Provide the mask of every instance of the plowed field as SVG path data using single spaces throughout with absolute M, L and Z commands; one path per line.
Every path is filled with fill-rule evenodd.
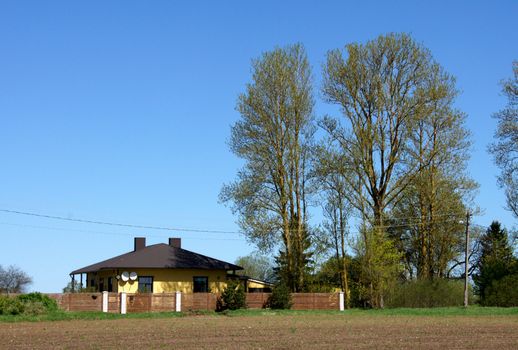
M 417 316 L 311 315 L 299 315 L 233 316 L 192 316 L 176 318 L 97 320 L 85 320 L 41 322 L 0 323 L 0 348 L 13 349 L 102 349 L 106 348 L 121 349 L 159 348 L 168 349 L 268 349 L 341 349 L 345 348 L 376 349 L 518 349 L 518 316 L 449 316 L 443 317 Z

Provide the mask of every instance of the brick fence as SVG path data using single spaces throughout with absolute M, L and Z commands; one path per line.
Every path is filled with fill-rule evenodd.
M 74 294 L 63 294 L 60 299 L 57 299 L 58 303 L 63 310 L 70 311 L 85 311 L 102 310 L 102 293 L 78 293 Z
M 340 293 L 292 293 L 292 300 L 293 304 L 292 309 L 299 310 L 339 310 L 340 305 L 339 302 Z
M 217 307 L 217 300 L 220 295 L 209 293 L 193 293 L 191 294 L 182 294 L 182 310 L 196 311 L 197 310 L 209 310 L 214 311 Z
M 175 293 L 152 294 L 151 293 L 147 294 L 127 294 L 127 312 L 157 312 L 176 311 L 176 297 Z
M 157 312 L 176 311 L 179 307 L 181 311 L 216 310 L 219 295 L 210 293 L 197 293 L 191 294 L 181 293 L 162 293 L 158 294 L 148 293 L 137 294 L 115 293 L 80 293 L 46 294 L 57 301 L 60 308 L 67 311 L 102 311 L 114 313 L 120 313 L 123 308 L 129 313 L 140 312 Z M 338 293 L 292 293 L 292 309 L 297 310 L 343 310 L 343 296 Z M 271 293 L 246 293 L 247 308 L 254 309 L 265 308 L 269 297 Z M 103 298 L 106 300 L 103 308 Z M 125 303 L 121 298 L 125 296 Z M 178 295 L 180 299 L 176 300 Z

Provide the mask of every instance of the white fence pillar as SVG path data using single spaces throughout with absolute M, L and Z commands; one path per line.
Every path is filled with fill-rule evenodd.
M 176 292 L 175 303 L 175 311 L 177 312 L 181 312 L 181 294 L 183 294 L 179 291 Z
M 339 307 L 340 311 L 344 311 L 345 307 L 344 306 L 344 292 L 340 292 L 339 295 Z
M 121 292 L 120 295 L 120 313 L 122 314 L 126 314 L 127 310 L 127 301 L 126 292 Z
M 102 311 L 106 313 L 108 312 L 108 293 L 107 291 L 103 291 L 102 294 Z

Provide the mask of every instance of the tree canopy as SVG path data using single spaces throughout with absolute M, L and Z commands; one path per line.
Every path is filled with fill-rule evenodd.
M 489 146 L 489 150 L 492 154 L 497 165 L 501 170 L 501 174 L 498 178 L 499 185 L 505 189 L 507 203 L 508 209 L 512 211 L 515 217 L 518 218 L 518 61 L 513 62 L 513 77 L 507 80 L 502 82 L 502 92 L 507 99 L 507 106 L 492 116 L 498 121 L 497 129 L 495 133 L 495 142 Z
M 346 304 L 383 307 L 385 294 L 401 281 L 420 281 L 415 286 L 433 285 L 437 279 L 447 280 L 457 273 L 465 243 L 465 225 L 462 221 L 473 206 L 473 196 L 477 186 L 466 170 L 471 150 L 471 135 L 465 125 L 467 116 L 455 106 L 458 91 L 455 79 L 434 58 L 428 49 L 405 33 L 389 33 L 364 43 L 348 43 L 344 49 L 329 50 L 324 63 L 321 96 L 325 102 L 338 106 L 340 111 L 337 115 L 314 118 L 313 84 L 309 62 L 303 45 L 295 44 L 267 52 L 252 62 L 252 79 L 238 99 L 237 108 L 241 118 L 231 127 L 230 150 L 245 162 L 235 181 L 223 186 L 220 196 L 221 201 L 230 205 L 245 236 L 263 252 L 275 252 L 276 276 L 292 291 L 341 288 L 346 293 Z M 508 206 L 513 210 L 516 200 L 516 122 L 517 66 L 515 62 L 515 80 L 504 82 L 504 92 L 509 100 L 508 107 L 495 116 L 499 119 L 498 142 L 490 147 L 501 170 L 500 184 L 506 188 Z M 322 207 L 321 223 L 310 222 L 310 208 Z M 251 271 L 261 264 L 250 256 L 236 263 L 245 265 L 251 261 Z M 318 265 L 318 259 L 322 258 L 322 246 L 326 252 L 326 264 Z M 260 269 L 250 275 L 264 275 Z M 479 252 L 471 252 L 471 259 Z
M 346 45 L 345 50 L 329 51 L 324 69 L 324 97 L 326 101 L 341 106 L 342 118 L 325 118 L 321 124 L 334 144 L 334 161 L 343 163 L 334 167 L 349 175 L 341 177 L 347 183 L 347 198 L 363 220 L 361 252 L 364 256 L 369 289 L 381 299 L 373 304 L 382 304 L 382 287 L 398 268 L 385 263 L 392 261 L 399 251 L 410 269 L 409 273 L 425 278 L 443 274 L 455 253 L 455 245 L 459 240 L 459 225 L 444 223 L 446 214 L 457 218 L 464 211 L 463 195 L 475 186 L 465 175 L 465 166 L 470 144 L 468 131 L 464 128 L 465 116 L 453 107 L 456 94 L 455 81 L 433 58 L 429 51 L 406 34 L 387 34 L 363 44 L 353 43 Z M 412 236 L 404 242 L 412 247 L 394 246 L 397 241 L 401 242 L 403 234 Z M 392 237 L 387 234 L 387 229 L 394 226 L 400 229 L 391 231 Z M 413 255 L 415 262 L 407 260 Z
M 237 273 L 253 278 L 269 282 L 273 281 L 275 277 L 274 264 L 271 258 L 258 252 L 255 252 L 248 255 L 239 257 L 236 259 L 235 264 L 244 268 L 245 269 L 241 271 L 237 271 Z
M 280 248 L 279 261 L 283 261 L 283 274 L 288 280 L 284 282 L 294 291 L 301 290 L 304 283 L 304 272 L 307 260 L 306 248 L 309 235 L 307 219 L 307 174 L 311 166 L 310 149 L 313 137 L 313 98 L 310 66 L 303 45 L 297 44 L 264 53 L 260 58 L 253 61 L 253 71 L 252 82 L 246 86 L 246 91 L 240 96 L 236 107 L 242 118 L 232 126 L 229 144 L 232 152 L 245 161 L 243 169 L 238 173 L 236 181 L 223 187 L 220 198 L 224 203 L 230 203 L 233 211 L 239 215 L 239 225 L 249 240 L 255 243 L 262 249 Z
M 0 293 L 21 293 L 25 291 L 28 286 L 32 283 L 32 278 L 26 273 L 18 267 L 13 265 L 8 266 L 5 270 L 0 264 Z
M 509 275 L 518 274 L 518 261 L 513 255 L 513 250 L 508 240 L 508 232 L 503 228 L 499 222 L 493 221 L 486 231 L 486 233 L 480 237 L 481 252 L 475 266 L 477 271 L 473 279 L 475 283 L 476 290 L 481 299 L 482 304 L 486 304 L 489 297 L 488 290 L 494 282 L 500 280 Z

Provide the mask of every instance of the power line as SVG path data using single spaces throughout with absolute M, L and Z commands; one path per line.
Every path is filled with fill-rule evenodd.
M 116 222 L 70 218 L 61 216 L 42 214 L 31 212 L 20 211 L 7 209 L 0 209 L 0 212 L 3 212 L 12 214 L 30 216 L 63 221 L 85 223 L 89 224 L 104 225 L 137 229 L 146 229 L 167 231 L 182 232 L 204 233 L 227 234 L 245 234 L 241 231 L 234 231 L 190 228 L 178 228 L 159 226 L 143 225 L 139 225 Z M 454 218 L 458 218 L 458 214 L 448 213 L 435 215 L 438 217 L 451 217 L 453 219 L 439 221 L 440 220 L 424 221 L 421 220 L 417 221 L 411 221 L 414 219 L 420 219 L 417 217 L 399 218 L 399 220 L 410 220 L 405 223 L 376 226 L 376 228 L 386 229 L 391 228 L 411 228 L 412 226 L 424 224 L 428 225 L 429 224 L 451 223 Z M 472 225 L 475 226 L 483 227 L 479 225 Z M 296 231 L 292 229 L 291 231 Z
M 76 232 L 97 234 L 108 235 L 131 236 L 133 235 L 129 233 L 110 232 L 98 231 L 77 229 L 58 227 L 54 227 L 33 225 L 21 224 L 5 222 L 0 222 L 0 225 L 4 225 L 20 227 L 31 228 L 70 232 L 68 231 Z M 235 238 L 216 238 L 194 237 L 188 237 L 183 239 L 198 240 L 214 240 L 237 241 L 242 241 L 245 239 Z M 164 238 L 164 235 L 145 235 L 148 237 Z
M 152 226 L 129 224 L 113 222 L 92 220 L 71 218 L 60 216 L 49 215 L 30 212 L 17 211 L 13 210 L 5 209 L 0 209 L 0 212 L 44 218 L 58 220 L 83 223 L 114 226 L 131 228 L 140 229 L 146 229 L 168 231 L 192 232 L 203 233 L 233 234 L 239 234 L 240 232 L 236 231 L 214 230 L 201 229 L 183 228 L 179 228 L 156 226 Z

